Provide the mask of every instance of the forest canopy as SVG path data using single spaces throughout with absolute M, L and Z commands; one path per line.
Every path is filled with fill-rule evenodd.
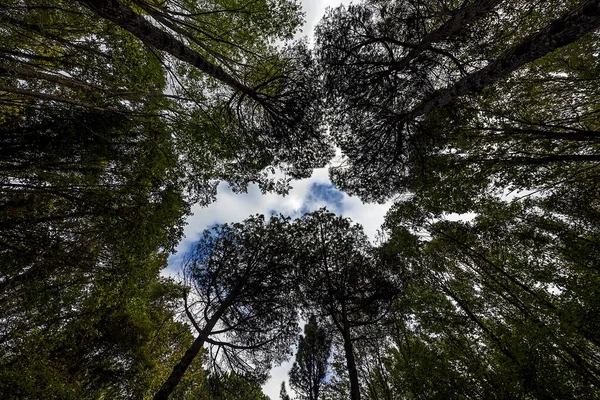
M 317 399 L 600 398 L 600 0 L 364 0 L 328 9 L 315 29 L 314 46 L 294 38 L 303 23 L 302 5 L 296 0 L 4 0 L 0 6 L 0 390 L 1 398 L 266 399 L 260 388 L 272 367 L 290 359 L 290 395 L 282 384 L 281 399 Z M 256 184 L 262 192 L 288 193 L 293 179 L 309 178 L 315 169 L 327 166 L 334 186 L 367 202 L 394 202 L 374 243 L 354 221 L 322 209 L 298 217 L 253 215 L 240 222 L 216 224 L 199 237 L 183 258 L 178 280 L 161 274 L 180 241 L 192 207 L 214 203 L 218 183 L 227 182 L 236 193 Z

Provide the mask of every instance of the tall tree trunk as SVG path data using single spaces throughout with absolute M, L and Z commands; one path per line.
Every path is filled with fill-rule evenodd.
M 433 44 L 441 41 L 455 34 L 464 26 L 480 18 L 489 12 L 503 0 L 479 0 L 460 10 L 446 22 L 438 28 L 425 35 L 421 41 L 404 57 L 393 64 L 392 67 L 395 70 L 400 70 L 408 66 L 410 62 L 416 58 L 429 48 Z
M 180 381 L 188 367 L 189 367 L 203 346 L 211 330 L 203 330 L 194 341 L 190 347 L 188 348 L 178 364 L 176 364 L 171 373 L 158 392 L 154 395 L 154 400 L 167 400 L 168 398 Z M 215 320 L 210 329 L 212 329 L 217 320 Z M 209 328 L 208 324 L 205 328 Z
M 351 400 L 360 400 L 360 388 L 358 378 L 358 374 L 354 354 L 349 323 L 345 310 L 345 305 L 342 305 L 343 311 L 343 332 L 342 332 L 344 344 L 344 348 L 350 384 L 350 396 Z
M 191 364 L 208 338 L 214 327 L 221 317 L 234 301 L 241 289 L 241 284 L 230 292 L 214 314 L 207 322 L 204 328 L 200 331 L 198 336 L 187 350 L 181 360 L 176 364 L 171 373 L 158 392 L 153 397 L 154 400 L 167 400 L 182 378 L 184 374 Z
M 193 66 L 234 89 L 260 102 L 259 97 L 255 91 L 224 71 L 220 66 L 214 64 L 169 33 L 162 30 L 148 21 L 143 16 L 136 13 L 130 8 L 118 0 L 78 0 L 78 2 L 100 16 L 112 22 L 133 34 L 143 42 L 156 49 L 167 53 Z
M 426 114 L 435 109 L 448 105 L 457 98 L 464 95 L 478 92 L 496 81 L 521 67 L 579 39 L 585 34 L 600 28 L 600 0 L 585 0 L 577 7 L 564 16 L 556 20 L 537 33 L 526 38 L 519 44 L 505 52 L 502 56 L 491 62 L 484 68 L 463 78 L 449 88 L 439 91 L 424 101 L 414 109 L 402 117 L 400 122 L 407 122 Z

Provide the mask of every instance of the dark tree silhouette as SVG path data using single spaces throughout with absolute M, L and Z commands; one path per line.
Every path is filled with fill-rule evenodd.
M 447 126 L 455 121 L 442 115 L 445 109 L 450 113 L 463 102 L 491 86 L 498 85 L 515 73 L 526 70 L 526 66 L 585 37 L 600 27 L 600 1 L 586 0 L 570 10 L 563 1 L 553 10 L 545 10 L 541 17 L 531 22 L 535 29 L 519 26 L 525 17 L 512 10 L 506 2 L 469 2 L 465 7 L 449 10 L 432 1 L 365 2 L 330 11 L 318 27 L 316 53 L 322 67 L 332 126 L 332 134 L 346 158 L 340 165 L 331 169 L 332 180 L 340 187 L 369 201 L 379 201 L 409 189 L 411 177 L 425 158 L 433 152 L 443 152 L 456 144 L 444 142 L 436 149 L 431 143 L 445 137 Z M 499 42 L 510 24 L 513 34 Z M 595 155 L 588 154 L 578 161 L 596 160 Z M 559 157 L 538 161 L 544 163 L 561 161 Z M 514 162 L 526 164 L 529 158 L 524 156 Z M 571 93 L 572 99 L 580 99 L 583 94 Z M 497 14 L 490 12 L 495 6 L 503 9 Z M 525 10 L 537 7 L 526 2 Z M 576 157 L 571 156 L 562 161 L 574 161 Z M 433 129 L 423 121 L 433 125 L 437 121 L 438 125 Z M 460 20 L 464 22 L 460 27 L 455 22 Z
M 290 381 L 290 385 L 303 400 L 318 400 L 321 387 L 326 377 L 328 362 L 331 352 L 331 341 L 328 337 L 327 332 L 323 328 L 318 325 L 316 317 L 312 316 L 304 328 L 304 336 L 300 336 L 296 355 L 296 359 L 289 373 Z
M 293 297 L 289 295 L 291 266 L 288 247 L 289 223 L 285 218 L 272 217 L 267 224 L 262 216 L 254 216 L 239 224 L 221 225 L 205 232 L 202 238 L 191 252 L 184 267 L 187 280 L 191 286 L 190 299 L 185 293 L 185 311 L 197 332 L 197 337 L 155 395 L 154 399 L 167 399 L 182 378 L 186 370 L 205 344 L 209 344 L 209 359 L 213 368 L 219 371 L 223 368 L 259 382 L 267 377 L 272 363 L 282 361 L 286 358 L 297 331 L 297 314 Z
M 353 400 L 360 400 L 360 387 L 354 347 L 354 343 L 358 338 L 354 336 L 356 328 L 378 323 L 385 314 L 395 293 L 391 288 L 388 274 L 375 261 L 370 243 L 359 225 L 352 225 L 348 219 L 338 217 L 323 209 L 304 216 L 295 222 L 295 237 L 294 254 L 300 286 L 302 301 L 310 312 L 327 317 L 342 341 L 350 385 L 350 395 Z

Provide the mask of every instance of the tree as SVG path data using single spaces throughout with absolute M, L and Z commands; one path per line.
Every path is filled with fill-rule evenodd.
M 198 117 L 219 135 L 234 135 L 235 142 L 228 140 L 227 145 L 235 145 L 236 160 L 246 160 L 242 165 L 253 170 L 253 177 L 239 186 L 234 178 L 231 183 L 236 187 L 242 188 L 249 182 L 259 180 L 261 170 L 276 165 L 295 178 L 310 176 L 313 167 L 325 164 L 332 155 L 332 149 L 324 140 L 318 82 L 312 60 L 305 44 L 298 44 L 279 52 L 273 45 L 264 45 L 272 40 L 291 36 L 300 22 L 298 4 L 289 1 L 229 2 L 217 2 L 212 10 L 204 10 L 191 2 L 156 5 L 145 1 L 134 2 L 147 15 L 142 15 L 119 0 L 106 1 L 82 0 L 80 4 L 131 33 L 148 46 L 174 59 L 170 59 L 183 74 L 175 80 L 185 84 L 180 95 L 188 101 L 178 111 L 190 116 L 192 122 Z M 248 159 L 261 161 L 259 165 L 248 165 Z M 262 179 L 263 186 L 269 184 Z M 218 29 L 221 23 L 225 29 Z M 311 152 L 303 151 L 310 147 Z
M 382 271 L 374 261 L 371 246 L 359 225 L 352 225 L 348 219 L 341 218 L 323 209 L 307 214 L 295 222 L 295 236 L 294 253 L 302 299 L 308 310 L 316 315 L 326 316 L 342 340 L 347 372 L 350 383 L 350 397 L 354 400 L 360 399 L 360 387 L 355 358 L 354 342 L 359 339 L 354 335 L 357 328 L 378 323 L 386 313 L 387 307 L 394 294 L 390 289 L 387 271 Z
M 182 343 L 181 325 L 174 320 L 173 284 L 158 277 L 168 255 L 181 237 L 184 217 L 190 211 L 182 193 L 181 171 L 173 167 L 174 151 L 171 135 L 155 112 L 160 105 L 147 101 L 152 94 L 165 88 L 160 64 L 120 34 L 65 8 L 36 3 L 5 2 L 0 9 L 4 28 L 0 34 L 4 46 L 0 51 L 0 133 L 0 247 L 2 270 L 0 317 L 6 322 L 0 338 L 2 394 L 17 396 L 75 398 L 140 396 L 152 386 L 151 375 L 157 375 L 157 361 Z M 154 338 L 174 346 L 150 346 Z M 114 44 L 107 47 L 100 37 Z M 124 67 L 123 59 L 131 61 Z
M 421 127 L 440 140 L 428 142 L 431 146 L 426 156 L 415 164 L 407 184 L 416 195 L 440 211 L 455 212 L 466 212 L 473 208 L 478 199 L 492 193 L 500 196 L 507 191 L 534 190 L 541 194 L 564 193 L 582 186 L 583 181 L 593 191 L 590 176 L 597 174 L 595 158 L 598 152 L 596 107 L 599 99 L 596 84 L 598 78 L 593 60 L 587 54 L 598 46 L 597 35 L 589 35 L 572 45 L 535 62 L 503 82 L 487 88 L 476 98 L 468 99 L 428 116 Z M 580 196 L 587 197 L 586 190 L 577 190 Z
M 289 224 L 286 218 L 272 217 L 267 225 L 262 215 L 249 218 L 242 223 L 220 225 L 205 233 L 191 251 L 184 267 L 187 279 L 191 286 L 191 300 L 189 304 L 185 293 L 185 311 L 198 335 L 154 397 L 156 399 L 166 399 L 180 381 L 188 367 L 206 343 L 210 345 L 208 356 L 213 368 L 219 371 L 225 368 L 247 378 L 260 382 L 266 378 L 272 363 L 282 361 L 287 355 L 297 329 L 297 317 L 295 305 L 289 293 L 291 266 L 288 247 Z
M 406 295 L 396 306 L 395 345 L 390 348 L 386 368 L 397 396 L 424 396 L 430 398 L 446 398 L 457 394 L 477 398 L 488 392 L 500 398 L 520 396 L 542 397 L 595 397 L 598 392 L 598 364 L 593 355 L 597 352 L 598 339 L 595 333 L 596 318 L 582 317 L 580 306 L 588 310 L 596 308 L 597 292 L 592 287 L 597 275 L 589 266 L 596 264 L 597 251 L 586 248 L 598 239 L 593 221 L 597 213 L 586 208 L 574 210 L 565 218 L 557 201 L 541 197 L 507 202 L 491 199 L 479 202 L 478 215 L 470 222 L 431 219 L 411 203 L 398 204 L 388 216 L 386 223 L 390 233 L 388 244 L 409 261 Z M 421 379 L 426 370 L 427 380 Z
M 575 7 L 569 2 L 557 2 L 554 8 L 537 9 L 532 2 L 516 8 L 512 2 L 451 2 L 440 8 L 439 2 L 425 1 L 410 2 L 406 1 L 388 2 L 369 1 L 362 4 L 338 8 L 327 15 L 317 30 L 317 54 L 324 73 L 326 96 L 330 105 L 332 134 L 346 157 L 345 162 L 330 171 L 336 185 L 367 200 L 381 200 L 412 189 L 413 179 L 432 155 L 444 155 L 456 162 L 466 161 L 449 150 L 462 143 L 457 140 L 445 140 L 449 119 L 441 117 L 445 112 L 452 115 L 481 91 L 527 72 L 527 65 L 542 58 L 568 54 L 571 46 L 577 47 L 579 39 L 590 37 L 599 24 L 599 4 L 595 1 L 585 1 Z M 596 153 L 581 149 L 578 162 L 593 161 Z M 467 23 L 459 29 L 453 22 L 461 15 Z M 570 156 L 538 161 L 574 161 Z M 569 91 L 569 97 L 575 99 L 586 95 L 576 91 Z M 528 158 L 513 157 L 514 162 L 527 163 Z M 488 12 L 495 6 L 503 11 L 496 14 Z M 506 33 L 508 24 L 512 24 L 511 34 Z M 536 17 L 526 17 L 531 11 Z M 465 16 L 468 10 L 477 11 Z
M 290 385 L 300 397 L 301 399 L 316 400 L 319 398 L 319 391 L 326 377 L 328 361 L 331 351 L 331 342 L 325 330 L 317 325 L 317 321 L 314 315 L 304 327 L 304 336 L 300 335 L 295 361 L 289 373 L 290 379 Z

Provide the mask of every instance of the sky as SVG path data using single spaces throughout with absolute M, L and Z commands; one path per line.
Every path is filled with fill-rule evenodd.
M 165 272 L 166 275 L 176 276 L 182 258 L 189 248 L 200 236 L 203 230 L 220 223 L 240 222 L 254 214 L 283 214 L 294 218 L 323 207 L 339 215 L 351 218 L 354 222 L 362 225 L 366 234 L 373 240 L 392 202 L 384 204 L 364 204 L 356 197 L 350 196 L 336 189 L 329 180 L 327 168 L 315 169 L 310 178 L 291 182 L 293 188 L 286 197 L 272 193 L 263 195 L 256 186 L 250 186 L 246 194 L 234 194 L 224 182 L 218 186 L 217 201 L 206 207 L 194 206 L 184 231 L 184 238 L 177 248 L 177 252 L 169 259 L 169 266 Z M 308 36 L 311 42 L 314 28 L 323 15 L 327 7 L 334 7 L 340 4 L 340 0 L 301 0 L 306 14 L 306 23 L 300 36 Z M 274 400 L 278 400 L 281 382 L 285 380 L 289 392 L 292 392 L 287 384 L 287 374 L 293 363 L 293 359 L 271 371 L 271 378 L 263 387 L 263 392 Z M 346 0 L 342 3 L 350 3 Z

